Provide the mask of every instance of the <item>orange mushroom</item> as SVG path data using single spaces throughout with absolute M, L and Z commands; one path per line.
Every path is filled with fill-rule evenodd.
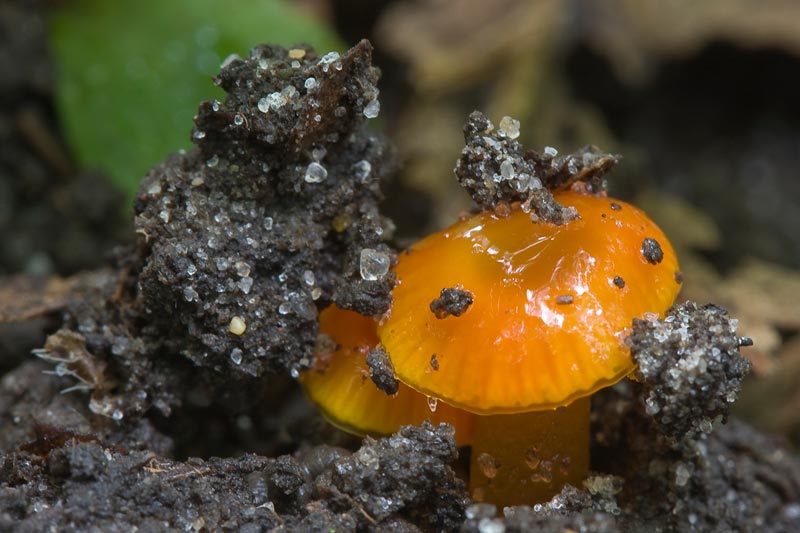
M 331 423 L 343 430 L 361 435 L 383 435 L 395 432 L 403 425 L 418 425 L 428 418 L 434 423 L 448 422 L 455 427 L 458 443 L 469 444 L 473 417 L 470 413 L 444 404 L 431 410 L 431 405 L 426 397 L 400 382 L 396 395 L 389 395 L 378 389 L 371 380 L 366 359 L 369 351 L 378 345 L 375 321 L 371 318 L 332 305 L 320 313 L 320 330 L 328 335 L 335 345 L 334 349 L 317 354 L 312 368 L 301 375 L 301 381 L 309 398 L 318 405 Z
M 313 383 L 306 378 L 308 393 L 340 424 L 357 430 L 387 433 L 397 429 L 396 423 L 421 416 L 418 406 L 437 405 L 436 411 L 423 416 L 456 423 L 458 444 L 472 444 L 470 483 L 474 499 L 502 505 L 528 504 L 548 499 L 567 482 L 578 485 L 589 468 L 589 395 L 629 374 L 635 366 L 623 342 L 633 318 L 666 311 L 679 291 L 677 259 L 666 237 L 644 213 L 625 202 L 573 192 L 557 193 L 556 201 L 576 209 L 580 217 L 562 225 L 534 222 L 517 206 L 506 216 L 485 212 L 421 240 L 398 259 L 392 309 L 373 333 L 374 321 L 340 311 L 321 327 L 345 347 L 334 354 L 328 374 Z M 352 375 L 354 362 L 365 358 L 347 358 L 348 334 L 360 326 L 361 352 L 380 341 L 390 355 L 398 379 L 407 386 L 397 393 L 390 411 L 375 398 L 382 394 L 361 376 L 359 394 L 347 392 L 348 408 L 335 412 L 333 395 L 341 393 L 343 385 L 330 385 Z M 341 366 L 335 366 L 334 359 L 343 354 Z M 409 411 L 399 416 L 396 409 L 401 406 Z

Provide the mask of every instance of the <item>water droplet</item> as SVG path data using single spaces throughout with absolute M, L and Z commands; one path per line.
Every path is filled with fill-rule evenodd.
M 303 274 L 303 280 L 305 284 L 309 286 L 313 286 L 315 283 L 315 276 L 313 272 L 309 270 L 305 270 Z
M 325 180 L 328 174 L 327 169 L 323 166 L 317 162 L 313 162 L 308 165 L 304 176 L 304 180 L 309 183 L 317 183 L 321 182 Z
M 268 113 L 269 109 L 269 102 L 265 96 L 258 101 L 257 106 L 260 112 L 264 113 Z
M 363 114 L 366 118 L 370 119 L 375 118 L 379 115 L 380 109 L 380 101 L 376 98 L 367 103 L 363 110 Z
M 249 276 L 251 269 L 250 265 L 244 261 L 238 261 L 234 264 L 234 268 L 238 276 L 245 277 Z
M 685 486 L 688 482 L 690 478 L 692 473 L 690 468 L 685 464 L 679 464 L 675 470 L 675 484 L 678 486 Z
M 495 478 L 501 465 L 500 461 L 496 458 L 489 454 L 484 452 L 477 457 L 476 461 L 483 474 L 489 479 Z
M 327 73 L 331 64 L 336 61 L 341 57 L 338 52 L 333 51 L 326 54 L 322 57 L 318 63 L 318 65 L 322 65 L 323 72 Z
M 534 482 L 549 483 L 552 481 L 552 462 L 546 460 L 540 462 L 537 472 L 532 475 L 530 479 Z
M 479 533 L 505 533 L 506 529 L 504 522 L 498 518 L 483 518 L 479 520 L 478 529 Z
M 381 279 L 388 273 L 390 265 L 390 258 L 388 254 L 372 249 L 366 248 L 361 250 L 360 257 L 360 274 L 363 280 L 374 281 Z
M 253 278 L 249 277 L 244 277 L 238 281 L 238 285 L 241 290 L 244 294 L 249 294 L 250 291 L 253 285 Z
M 436 411 L 438 404 L 438 399 L 434 397 L 427 397 L 427 403 L 429 408 L 432 413 Z
M 528 467 L 532 470 L 536 470 L 539 465 L 541 460 L 538 456 L 538 449 L 534 446 L 529 446 L 525 451 L 525 455 L 524 460 Z
M 317 81 L 314 77 L 310 77 L 306 79 L 304 83 L 304 86 L 309 92 L 317 87 Z
M 233 121 L 234 125 L 239 126 L 243 124 L 244 123 L 244 119 L 241 114 L 236 114 L 234 117 Z
M 189 286 L 190 287 L 185 287 L 183 291 L 184 299 L 188 302 L 196 301 L 197 300 L 199 296 L 197 292 L 191 287 Z
M 558 461 L 558 465 L 561 475 L 566 477 L 570 474 L 571 468 L 571 462 L 569 456 L 564 456 Z
M 195 130 L 193 134 L 193 138 L 197 140 L 201 140 L 201 139 L 205 138 L 206 134 L 204 131 L 200 130 Z
M 510 160 L 506 159 L 500 164 L 500 172 L 502 177 L 507 180 L 513 178 L 515 174 L 514 166 Z
M 312 149 L 311 154 L 313 160 L 316 161 L 320 161 L 324 158 L 327 153 L 327 151 L 325 147 L 320 146 Z
M 209 158 L 206 162 L 207 167 L 212 168 L 216 167 L 218 165 L 219 161 L 219 157 L 215 154 Z
M 241 364 L 242 360 L 242 354 L 243 354 L 242 350 L 238 348 L 234 348 L 231 352 L 230 354 L 230 358 L 232 362 L 236 365 L 237 365 Z
M 353 169 L 354 175 L 360 182 L 365 183 L 367 180 L 371 173 L 372 167 L 370 162 L 366 160 L 361 160 L 354 164 Z
M 510 139 L 515 139 L 519 137 L 520 131 L 519 132 L 520 125 L 519 121 L 509 116 L 504 116 L 499 123 L 498 128 L 498 134 L 501 136 L 506 137 Z
M 271 217 L 265 217 L 264 220 L 263 225 L 265 230 L 270 231 L 273 229 L 273 218 Z

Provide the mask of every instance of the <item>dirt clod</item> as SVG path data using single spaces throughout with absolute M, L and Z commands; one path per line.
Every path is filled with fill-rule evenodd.
M 548 147 L 541 154 L 533 150 L 525 151 L 517 138 L 518 130 L 510 130 L 507 120 L 502 121 L 497 129 L 485 115 L 476 111 L 471 114 L 464 128 L 465 146 L 455 168 L 455 173 L 459 182 L 470 194 L 477 205 L 484 209 L 494 209 L 500 205 L 520 201 L 526 210 L 530 210 L 534 219 L 557 224 L 563 224 L 577 217 L 575 210 L 563 206 L 554 200 L 552 191 L 564 189 L 580 182 L 591 191 L 598 192 L 605 190 L 604 175 L 616 165 L 619 157 L 599 152 L 595 147 L 586 147 L 574 154 L 558 157 L 555 149 Z
M 439 319 L 443 319 L 452 316 L 458 317 L 465 313 L 469 307 L 473 302 L 473 296 L 469 291 L 457 288 L 445 288 L 440 291 L 440 296 L 430 303 L 430 311 Z
M 641 248 L 641 252 L 644 258 L 651 264 L 659 264 L 663 259 L 663 252 L 660 245 L 657 240 L 648 237 L 643 240 Z
M 716 422 L 727 419 L 727 414 L 741 387 L 741 381 L 752 365 L 739 352 L 740 341 L 736 334 L 737 321 L 729 317 L 726 311 L 713 305 L 701 306 L 691 302 L 672 307 L 664 320 L 634 319 L 633 331 L 626 341 L 638 366 L 637 375 L 643 384 L 646 412 L 654 417 L 664 434 L 679 438 L 699 432 L 710 433 Z
M 392 395 L 397 393 L 399 385 L 398 381 L 394 375 L 394 368 L 388 353 L 380 346 L 373 349 L 368 353 L 366 361 L 369 368 L 370 377 L 377 387 L 388 395 Z

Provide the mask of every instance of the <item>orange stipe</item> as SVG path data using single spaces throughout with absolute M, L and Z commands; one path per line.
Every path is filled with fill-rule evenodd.
M 344 430 L 358 434 L 386 435 L 397 431 L 401 425 L 418 425 L 428 418 L 435 424 L 447 422 L 456 427 L 456 440 L 460 445 L 469 444 L 471 436 L 472 420 L 471 414 L 437 401 L 433 412 L 427 398 L 401 383 L 397 395 L 390 396 L 379 390 L 370 379 L 366 358 L 369 351 L 378 344 L 376 324 L 372 319 L 351 311 L 341 310 L 333 304 L 320 314 L 320 329 L 336 343 L 337 348 L 332 354 L 318 354 L 314 367 L 302 375 L 301 380 L 310 399 L 320 407 L 332 423 Z
M 388 317 L 378 328 L 378 336 L 391 357 L 398 379 L 422 393 L 477 414 L 511 413 L 556 408 L 616 382 L 633 370 L 634 365 L 623 341 L 633 318 L 650 313 L 663 314 L 673 302 L 681 286 L 676 280 L 677 258 L 664 233 L 640 210 L 619 200 L 564 191 L 555 197 L 560 203 L 577 208 L 580 218 L 560 226 L 533 221 L 516 206 L 507 218 L 485 212 L 421 240 L 399 258 L 393 306 Z M 474 303 L 459 317 L 436 318 L 428 306 L 443 288 L 457 287 L 472 292 Z M 642 252 L 644 239 L 654 239 L 664 256 L 658 261 L 651 240 Z M 440 370 L 431 373 L 429 361 L 435 352 Z

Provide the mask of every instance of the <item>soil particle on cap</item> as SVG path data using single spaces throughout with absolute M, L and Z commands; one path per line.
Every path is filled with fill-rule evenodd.
M 378 70 L 371 65 L 371 46 L 365 40 L 343 55 L 320 57 L 308 48 L 300 59 L 292 59 L 284 47 L 256 46 L 247 58 L 228 62 L 214 81 L 229 94 L 224 102 L 206 102 L 200 106 L 192 136 L 199 149 L 174 155 L 144 178 L 135 206 L 136 225 L 143 264 L 138 280 L 137 310 L 155 326 L 154 333 L 163 337 L 166 348 L 189 359 L 195 365 L 246 376 L 278 371 L 295 372 L 309 366 L 318 329 L 317 312 L 334 300 L 341 307 L 372 315 L 388 310 L 393 274 L 367 281 L 359 275 L 360 251 L 374 248 L 394 262 L 394 253 L 383 241 L 391 236 L 392 224 L 379 213 L 380 181 L 390 169 L 390 151 L 384 142 L 364 128 L 366 106 L 377 98 Z M 228 325 L 237 318 L 246 324 L 246 331 L 232 335 Z
M 646 261 L 651 264 L 659 264 L 663 259 L 663 252 L 661 247 L 657 240 L 648 237 L 643 240 L 641 247 L 641 252 Z
M 566 294 L 564 295 L 560 295 L 556 296 L 555 301 L 557 304 L 561 305 L 565 305 L 572 304 L 574 301 L 574 296 L 572 295 Z
M 432 313 L 439 319 L 443 319 L 452 316 L 458 317 L 465 313 L 469 307 L 473 302 L 473 294 L 467 290 L 456 288 L 445 288 L 440 291 L 440 296 L 432 301 L 429 306 Z
M 369 368 L 370 377 L 377 387 L 382 391 L 389 395 L 397 394 L 399 383 L 394 374 L 394 368 L 388 353 L 382 347 L 378 346 L 370 351 L 367 356 L 366 361 Z
M 624 279 L 620 276 L 615 276 L 613 279 L 613 284 L 617 287 L 621 289 L 625 287 L 625 283 Z
M 555 201 L 551 191 L 567 188 L 578 182 L 593 192 L 605 191 L 604 175 L 616 165 L 619 157 L 599 152 L 595 147 L 586 147 L 574 154 L 557 157 L 557 151 L 547 146 L 541 154 L 532 150 L 526 152 L 517 138 L 518 134 L 518 123 L 505 116 L 497 129 L 485 115 L 476 111 L 470 115 L 464 130 L 466 144 L 455 168 L 455 173 L 459 182 L 470 194 L 477 205 L 483 209 L 495 209 L 498 205 L 521 201 L 523 208 L 532 212 L 532 218 L 556 224 L 562 224 L 577 217 L 575 210 L 564 206 Z
M 725 310 L 713 305 L 699 306 L 691 301 L 670 308 L 665 319 L 651 320 L 635 319 L 632 332 L 626 342 L 638 367 L 636 372 L 643 385 L 646 412 L 655 418 L 661 431 L 670 436 L 677 438 L 700 432 L 710 433 L 716 422 L 727 418 L 729 408 L 738 395 L 743 377 L 749 372 L 751 365 L 739 352 L 740 340 L 736 334 L 737 320 L 730 318 Z

